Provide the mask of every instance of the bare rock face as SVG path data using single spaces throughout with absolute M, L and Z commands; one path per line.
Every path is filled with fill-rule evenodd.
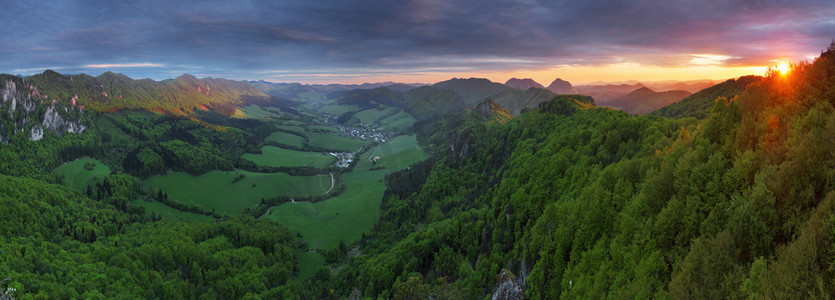
M 5 80 L 0 86 L 0 110 L 3 114 L 0 119 L 11 120 L 12 128 L 3 128 L 0 124 L 0 142 L 9 141 L 9 136 L 18 133 L 27 134 L 30 140 L 35 141 L 42 139 L 46 129 L 58 135 L 66 133 L 81 133 L 87 128 L 80 119 L 83 112 L 81 108 L 69 107 L 54 101 L 46 102 L 47 96 L 39 93 L 35 87 L 13 80 Z M 39 111 L 43 112 L 43 106 L 48 106 L 42 116 L 38 114 Z
M 29 139 L 32 141 L 37 141 L 43 138 L 44 133 L 43 128 L 41 125 L 35 124 L 37 125 L 33 125 L 30 129 L 29 135 Z
M 492 297 L 493 300 L 520 300 L 524 298 L 524 292 L 517 279 L 511 272 L 504 268 L 499 275 L 496 284 L 495 290 Z

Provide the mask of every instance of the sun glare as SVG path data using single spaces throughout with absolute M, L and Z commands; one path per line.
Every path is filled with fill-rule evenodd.
M 778 71 L 782 74 L 784 75 L 788 73 L 789 69 L 789 65 L 786 63 L 780 63 L 777 67 Z

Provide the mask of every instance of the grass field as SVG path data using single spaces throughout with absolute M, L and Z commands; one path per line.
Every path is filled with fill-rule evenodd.
M 276 142 L 280 144 L 299 147 L 302 147 L 303 145 L 304 138 L 300 136 L 284 132 L 274 132 L 264 140 Z
M 366 232 L 370 231 L 379 218 L 382 195 L 385 189 L 382 179 L 385 174 L 407 167 L 415 162 L 426 158 L 426 154 L 418 146 L 414 135 L 396 137 L 387 142 L 371 149 L 360 155 L 366 162 L 360 162 L 352 173 L 344 174 L 340 177 L 347 188 L 338 196 L 321 202 L 313 203 L 308 202 L 286 203 L 272 208 L 271 213 L 265 217 L 300 233 L 311 249 L 329 249 L 337 246 L 340 240 L 348 244 L 354 243 Z M 323 266 L 323 258 L 300 257 L 300 274 L 311 274 Z M 378 163 L 386 165 L 387 169 L 368 171 L 371 165 L 366 159 L 372 152 L 381 157 Z M 365 169 L 360 168 L 364 164 Z M 304 254 L 310 256 L 315 254 Z
M 305 133 L 305 129 L 293 123 L 297 123 L 298 122 L 286 121 L 283 123 L 286 125 L 276 125 L 276 128 L 279 129 L 298 133 L 303 134 Z
M 191 221 L 202 222 L 209 222 L 217 220 L 210 216 L 188 212 L 184 212 L 167 206 L 161 202 L 155 201 L 134 200 L 130 202 L 130 206 L 144 207 L 147 215 L 151 215 L 152 211 L 157 216 L 161 216 L 164 218 L 168 218 Z
M 109 167 L 103 163 L 95 159 L 89 158 L 80 158 L 56 168 L 56 173 L 60 174 L 65 176 L 65 184 L 70 187 L 81 191 L 85 191 L 88 185 L 94 186 L 98 182 L 102 182 L 105 176 L 109 175 L 111 171 Z M 87 162 L 96 164 L 95 165 L 92 170 L 87 170 L 84 166 Z
M 355 152 L 361 147 L 369 144 L 371 142 L 346 138 L 328 134 L 327 134 L 309 132 L 305 134 L 308 136 L 310 145 L 317 147 L 342 151 L 347 152 Z
M 317 125 L 307 126 L 307 131 L 314 132 L 329 132 L 338 133 L 341 132 L 337 129 L 332 127 L 326 126 Z
M 401 112 L 379 121 L 381 125 L 386 128 L 397 130 L 404 130 L 409 128 L 413 126 L 416 121 L 416 119 L 409 114 L 405 112 Z
M 197 206 L 209 210 L 214 209 L 221 214 L 235 215 L 241 213 L 245 208 L 253 206 L 260 202 L 261 198 L 268 198 L 280 195 L 301 196 L 322 194 L 331 187 L 331 179 L 329 175 L 307 176 L 291 176 L 285 173 L 257 173 L 237 169 L 233 171 L 213 171 L 196 177 L 184 172 L 170 172 L 165 175 L 159 175 L 148 178 L 143 182 L 146 187 L 160 189 L 167 193 L 172 200 L 185 204 Z M 240 175 L 245 175 L 242 179 L 236 182 L 231 182 Z
M 292 167 L 301 166 L 308 166 L 322 169 L 326 168 L 337 159 L 333 156 L 326 154 L 311 152 L 305 152 L 292 150 L 271 146 L 265 146 L 261 148 L 263 154 L 256 154 L 246 153 L 241 156 L 242 159 L 250 160 L 258 165 L 275 167 L 284 166 Z
M 365 123 L 370 124 L 375 122 L 385 115 L 391 112 L 395 111 L 395 109 L 387 108 L 379 110 L 375 108 L 376 109 L 369 109 L 361 111 L 355 114 L 356 118 Z
M 260 106 L 254 105 L 243 106 L 240 110 L 249 118 L 258 119 L 275 119 L 280 118 L 280 115 L 274 112 L 262 109 Z
M 359 171 L 367 170 L 375 166 L 371 163 L 369 158 L 380 157 L 377 161 L 376 166 L 384 165 L 388 170 L 399 170 L 405 168 L 418 161 L 425 159 L 427 155 L 417 144 L 416 135 L 402 135 L 392 138 L 387 142 L 379 145 L 360 155 L 360 160 L 354 168 Z
M 363 232 L 368 232 L 379 219 L 379 208 L 385 187 L 381 180 L 388 170 L 376 170 L 374 171 L 355 172 L 342 175 L 342 179 L 347 188 L 338 196 L 325 201 L 314 203 L 308 202 L 286 203 L 273 208 L 270 215 L 264 217 L 284 225 L 291 229 L 301 233 L 311 249 L 329 249 L 335 247 L 342 240 L 349 244 L 359 240 Z

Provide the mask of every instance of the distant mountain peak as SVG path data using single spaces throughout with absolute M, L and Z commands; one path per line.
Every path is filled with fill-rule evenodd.
M 561 78 L 557 78 L 546 88 L 556 94 L 578 94 L 578 91 L 572 86 L 570 82 L 561 79 Z
M 628 94 L 626 95 L 629 96 L 645 96 L 652 95 L 656 93 L 656 91 L 644 86 L 641 87 L 636 89 Z
M 542 85 L 530 78 L 519 79 L 514 77 L 510 79 L 504 84 L 513 88 L 514 88 L 522 90 L 526 90 L 532 87 L 541 88 L 545 89 Z

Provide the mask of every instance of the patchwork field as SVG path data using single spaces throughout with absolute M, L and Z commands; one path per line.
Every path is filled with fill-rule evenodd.
M 370 144 L 371 142 L 359 140 L 346 138 L 328 134 L 310 132 L 305 134 L 308 136 L 310 145 L 316 147 L 331 149 L 347 152 L 354 152 L 363 146 Z
M 337 159 L 333 156 L 326 154 L 311 152 L 305 152 L 292 150 L 271 146 L 266 146 L 262 147 L 262 154 L 255 154 L 247 153 L 243 154 L 241 158 L 251 161 L 258 165 L 275 167 L 284 166 L 292 167 L 301 166 L 307 166 L 316 168 L 325 169 Z
M 159 175 L 148 178 L 143 182 L 146 187 L 160 189 L 167 193 L 172 200 L 185 204 L 199 207 L 209 210 L 214 209 L 221 214 L 235 215 L 240 213 L 246 208 L 256 205 L 263 198 L 268 198 L 280 195 L 298 196 L 319 195 L 331 188 L 331 179 L 330 175 L 304 176 L 291 176 L 285 173 L 259 173 L 236 169 L 232 171 L 213 171 L 196 177 L 184 172 L 170 172 L 165 175 Z M 240 180 L 233 182 L 237 177 L 244 175 Z
M 65 185 L 80 191 L 85 191 L 88 185 L 95 186 L 96 183 L 102 182 L 105 176 L 109 175 L 111 171 L 109 167 L 103 163 L 95 159 L 89 158 L 80 158 L 56 168 L 56 173 L 65 176 Z M 86 169 L 84 165 L 89 163 L 94 165 L 91 170 Z
M 273 132 L 271 135 L 265 138 L 266 141 L 270 141 L 285 145 L 300 147 L 304 146 L 303 145 L 304 138 L 300 136 L 284 132 Z
M 382 181 L 385 174 L 407 167 L 415 162 L 426 158 L 426 154 L 418 146 L 414 134 L 396 137 L 361 154 L 362 161 L 354 168 L 354 172 L 340 176 L 346 188 L 339 196 L 323 201 L 315 203 L 306 202 L 288 203 L 273 207 L 265 219 L 272 220 L 300 233 L 311 249 L 329 249 L 335 247 L 342 239 L 347 245 L 359 240 L 363 233 L 370 231 L 379 218 L 379 211 L 385 186 Z M 310 275 L 323 265 L 324 260 L 306 251 L 306 257 L 300 263 L 300 274 Z M 386 169 L 370 171 L 371 164 L 366 158 L 373 153 L 380 158 L 377 163 L 387 166 Z
M 400 112 L 379 121 L 381 126 L 391 129 L 396 130 L 404 130 L 412 127 L 417 120 L 409 114 L 405 112 Z
M 341 179 L 347 187 L 339 196 L 325 201 L 314 203 L 308 202 L 286 203 L 273 208 L 266 219 L 273 220 L 301 233 L 311 248 L 320 249 L 327 249 L 335 247 L 343 239 L 348 245 L 358 240 L 363 232 L 369 231 L 377 221 L 379 214 L 379 207 L 385 187 L 381 180 L 388 170 L 355 172 L 342 175 Z
M 388 108 L 379 110 L 375 108 L 376 109 L 369 109 L 361 111 L 355 114 L 355 117 L 361 121 L 368 124 L 374 123 L 387 114 L 396 111 L 396 109 Z
M 263 109 L 262 107 L 254 105 L 249 105 L 247 106 L 241 107 L 240 111 L 248 118 L 259 119 L 276 119 L 282 117 L 275 112 Z
M 367 170 L 375 166 L 384 166 L 391 171 L 402 169 L 407 167 L 415 162 L 425 159 L 427 155 L 417 144 L 416 135 L 403 135 L 392 138 L 387 142 L 374 147 L 360 156 L 360 160 L 355 167 L 355 170 Z M 376 164 L 372 164 L 371 161 L 375 157 L 379 157 Z

